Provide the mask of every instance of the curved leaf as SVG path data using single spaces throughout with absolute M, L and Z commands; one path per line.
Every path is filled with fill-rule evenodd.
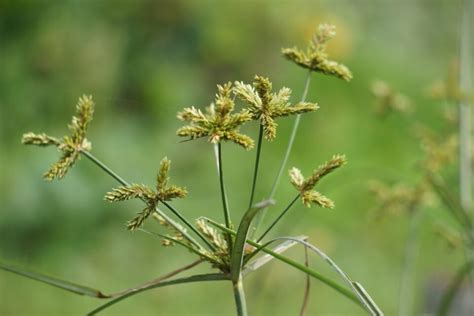
M 241 272 L 242 268 L 244 254 L 244 250 L 249 229 L 252 221 L 259 211 L 265 208 L 274 203 L 272 200 L 268 200 L 256 204 L 245 213 L 240 222 L 236 236 L 234 247 L 232 251 L 231 262 L 231 277 L 234 282 L 237 282 Z
M 109 298 L 110 296 L 98 290 L 87 287 L 53 277 L 38 273 L 21 269 L 7 264 L 0 263 L 0 269 L 14 273 L 28 278 L 48 284 L 80 295 L 84 295 L 97 298 Z
M 317 247 L 305 241 L 300 238 L 292 237 L 277 237 L 270 241 L 265 244 L 264 247 L 276 241 L 283 240 L 288 241 L 292 241 L 303 245 L 317 254 L 331 266 L 341 277 L 348 285 L 357 296 L 359 300 L 372 315 L 376 316 L 383 315 L 383 313 L 370 296 L 362 286 L 361 284 L 353 281 L 351 279 L 332 259 L 321 250 Z
M 88 316 L 95 315 L 99 312 L 127 298 L 142 292 L 156 288 L 174 285 L 186 283 L 198 282 L 209 281 L 214 281 L 229 280 L 229 276 L 219 273 L 214 274 L 206 274 L 196 275 L 192 276 L 168 281 L 160 282 L 154 284 L 150 284 L 133 290 L 126 293 L 100 306 L 87 314 Z

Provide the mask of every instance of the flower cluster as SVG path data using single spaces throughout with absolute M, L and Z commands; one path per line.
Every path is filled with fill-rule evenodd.
M 37 134 L 30 132 L 23 135 L 22 139 L 22 143 L 26 145 L 33 145 L 45 147 L 52 145 L 56 146 L 62 154 L 61 158 L 51 166 L 49 170 L 44 174 L 44 178 L 49 181 L 56 179 L 61 179 L 65 176 L 67 172 L 74 164 L 79 157 L 80 151 L 89 151 L 91 148 L 91 143 L 85 138 L 88 127 L 93 117 L 94 107 L 94 103 L 91 96 L 87 96 L 83 95 L 79 100 L 76 107 L 76 116 L 73 116 L 72 121 L 68 126 L 71 132 L 71 136 L 65 136 L 60 139 L 43 134 Z
M 308 102 L 301 102 L 292 106 L 288 102 L 291 95 L 291 89 L 284 87 L 276 93 L 272 93 L 272 84 L 268 78 L 256 75 L 254 79 L 253 86 L 242 82 L 235 82 L 234 94 L 249 105 L 249 110 L 253 120 L 259 120 L 263 127 L 266 139 L 270 141 L 275 140 L 277 124 L 275 118 L 313 111 L 318 108 L 317 104 Z
M 140 227 L 143 223 L 154 211 L 159 201 L 169 201 L 175 198 L 183 198 L 187 195 L 187 191 L 183 188 L 173 185 L 169 185 L 169 177 L 170 161 L 165 157 L 161 162 L 159 171 L 157 177 L 157 181 L 156 192 L 144 185 L 138 184 L 133 184 L 129 186 L 121 186 L 109 192 L 105 195 L 105 199 L 110 202 L 122 201 L 139 198 L 146 203 L 146 207 L 134 218 L 128 222 L 128 230 L 134 230 Z
M 315 169 L 309 178 L 305 179 L 300 170 L 294 167 L 289 172 L 291 184 L 300 192 L 300 196 L 303 204 L 308 207 L 313 203 L 325 208 L 334 208 L 334 202 L 317 191 L 313 190 L 317 183 L 324 177 L 336 169 L 346 164 L 346 158 L 342 155 L 334 155 L 332 159 Z
M 282 49 L 282 53 L 286 58 L 300 66 L 309 70 L 335 76 L 346 81 L 350 81 L 352 78 L 352 72 L 344 65 L 328 59 L 328 56 L 326 52 L 326 43 L 336 35 L 335 26 L 327 24 L 321 24 L 309 44 L 306 52 L 296 47 Z
M 190 122 L 190 124 L 180 128 L 177 132 L 177 136 L 186 137 L 193 139 L 204 137 L 208 137 L 208 140 L 213 143 L 218 143 L 221 141 L 231 141 L 243 147 L 247 150 L 253 148 L 254 142 L 251 138 L 239 132 L 240 126 L 252 119 L 251 113 L 246 109 L 236 113 L 233 113 L 235 105 L 232 95 L 232 83 L 229 82 L 225 84 L 217 86 L 218 90 L 215 101 L 207 110 L 206 114 L 194 107 L 186 108 L 176 116 L 181 120 Z

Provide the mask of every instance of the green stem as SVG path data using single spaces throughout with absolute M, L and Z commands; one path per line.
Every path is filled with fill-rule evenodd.
M 300 196 L 300 194 L 298 194 L 289 204 L 280 214 L 273 222 L 265 231 L 257 240 L 257 242 L 260 242 L 271 230 L 281 219 L 290 209 L 299 198 Z
M 165 206 L 183 222 L 202 240 L 206 243 L 206 244 L 211 250 L 216 251 L 216 247 L 209 242 L 206 237 L 203 236 L 201 232 L 200 232 L 185 218 L 181 215 L 181 213 L 168 203 L 164 201 L 161 201 Z
M 291 153 L 301 118 L 301 114 L 298 114 L 295 119 L 292 130 L 285 153 L 284 157 L 279 168 L 277 175 L 273 183 L 270 194 L 268 199 L 273 199 L 276 193 L 277 188 L 284 170 L 287 164 L 287 162 Z M 304 89 L 301 100 L 301 102 L 305 102 L 308 93 L 311 80 L 312 71 L 309 69 L 306 79 Z M 266 214 L 267 210 L 265 208 L 258 216 L 255 221 L 254 230 L 253 228 L 251 238 L 253 235 L 259 228 Z
M 115 179 L 120 183 L 125 186 L 130 186 L 130 184 L 116 173 L 110 169 L 110 168 L 88 151 L 80 151 L 85 156 L 104 171 Z M 187 239 L 196 246 L 201 249 L 203 248 L 198 242 L 169 217 L 156 207 L 155 208 L 155 212 L 161 216 L 167 222 L 182 234 Z M 187 220 L 183 220 L 182 216 L 177 215 L 186 224 L 192 229 L 194 228 Z M 146 203 L 144 199 L 141 200 Z
M 97 158 L 88 151 L 82 150 L 81 153 L 94 163 L 104 171 L 114 178 L 115 179 L 120 183 L 125 186 L 130 186 L 130 184 L 113 171 L 107 166 Z
M 247 312 L 246 301 L 243 285 L 242 279 L 241 276 L 237 282 L 232 282 L 233 289 L 236 306 L 237 314 L 239 316 L 247 316 Z
M 223 206 L 225 224 L 227 228 L 231 228 L 231 222 L 226 191 L 224 181 L 223 169 L 222 158 L 222 150 L 220 141 L 217 145 L 217 161 L 219 177 L 221 197 Z M 232 239 L 229 234 L 228 236 L 227 234 L 227 239 L 229 250 L 230 254 L 232 250 Z
M 253 204 L 254 196 L 256 185 L 257 178 L 259 165 L 260 159 L 261 148 L 263 135 L 263 125 L 260 124 L 259 131 L 257 146 L 256 157 L 254 169 L 253 179 L 252 182 L 252 187 L 249 204 L 248 209 L 250 209 L 251 208 Z

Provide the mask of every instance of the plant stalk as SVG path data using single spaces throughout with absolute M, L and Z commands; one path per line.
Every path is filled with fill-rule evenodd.
M 257 240 L 257 242 L 260 242 L 271 230 L 281 219 L 290 209 L 294 204 L 300 197 L 300 194 L 298 194 L 289 204 L 280 214 L 273 222 L 265 231 Z
M 236 306 L 237 314 L 239 316 L 247 316 L 247 312 L 246 301 L 243 285 L 242 278 L 240 276 L 237 282 L 232 282 L 233 289 Z
M 279 184 L 281 177 L 286 166 L 293 146 L 300 122 L 301 118 L 301 114 L 297 114 L 295 119 L 288 143 L 285 153 L 284 157 L 279 168 L 277 175 L 273 183 L 270 194 L 268 199 L 273 199 L 276 193 L 277 188 Z M 259 228 L 267 212 L 267 209 L 263 209 L 256 219 L 255 221 L 254 228 L 251 232 L 251 239 Z M 301 102 L 305 102 L 308 93 L 311 80 L 312 71 L 309 70 L 307 75 L 303 92 Z
M 220 188 L 221 196 L 223 207 L 225 224 L 228 229 L 232 227 L 230 215 L 227 196 L 225 187 L 223 170 L 222 157 L 222 152 L 221 143 L 219 142 L 216 146 L 217 150 L 216 151 L 216 159 L 219 177 Z M 227 241 L 229 249 L 229 253 L 233 252 L 232 251 L 232 240 L 231 236 L 227 233 Z
M 107 166 L 92 154 L 88 151 L 82 149 L 81 153 L 103 170 L 115 179 L 120 183 L 125 186 L 130 186 L 130 184 L 113 171 Z
M 251 193 L 250 198 L 248 209 L 252 207 L 253 203 L 256 186 L 258 171 L 259 166 L 261 149 L 263 134 L 263 126 L 264 125 L 260 124 L 259 129 L 258 139 L 257 146 L 256 157 L 253 176 Z

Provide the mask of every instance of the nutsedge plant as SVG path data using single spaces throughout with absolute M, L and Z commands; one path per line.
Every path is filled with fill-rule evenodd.
M 312 73 L 319 73 L 350 81 L 352 75 L 347 67 L 329 59 L 325 49 L 328 41 L 336 35 L 334 26 L 321 24 L 305 53 L 297 48 L 283 49 L 283 55 L 292 62 L 308 70 L 302 101 L 295 103 L 290 102 L 291 90 L 285 87 L 274 90 L 270 79 L 257 74 L 251 83 L 236 81 L 218 85 L 215 100 L 204 110 L 194 107 L 186 107 L 176 115 L 185 125 L 178 129 L 177 135 L 187 141 L 206 137 L 215 153 L 223 218 L 217 219 L 201 217 L 194 221 L 190 220 L 179 210 L 172 205 L 174 199 L 187 197 L 186 188 L 173 184 L 170 180 L 171 161 L 165 157 L 161 160 L 154 187 L 126 181 L 91 153 L 91 143 L 85 138 L 94 110 L 93 97 L 85 96 L 80 98 L 76 108 L 76 115 L 69 126 L 72 135 L 57 138 L 44 134 L 26 133 L 21 141 L 27 145 L 56 146 L 61 153 L 61 158 L 44 175 L 46 180 L 62 179 L 80 157 L 84 156 L 117 181 L 120 185 L 105 194 L 105 200 L 113 203 L 136 199 L 140 200 L 145 204 L 127 224 L 129 230 L 143 232 L 160 239 L 163 246 L 179 245 L 197 256 L 196 261 L 151 281 L 116 293 L 108 294 L 86 287 L 0 263 L 0 268 L 79 294 L 109 300 L 88 314 L 93 315 L 131 296 L 147 290 L 184 283 L 212 281 L 229 281 L 232 285 L 238 315 L 247 315 L 246 299 L 244 291 L 244 277 L 274 259 L 278 260 L 304 273 L 307 277 L 304 302 L 299 314 L 304 315 L 308 302 L 310 278 L 317 279 L 365 310 L 371 315 L 383 314 L 361 284 L 352 280 L 338 265 L 321 250 L 308 242 L 306 236 L 265 238 L 299 199 L 305 207 L 334 208 L 334 202 L 316 189 L 318 183 L 332 172 L 346 164 L 344 155 L 335 155 L 305 178 L 300 170 L 294 166 L 289 172 L 289 181 L 296 190 L 296 196 L 280 213 L 272 214 L 276 217 L 262 233 L 259 229 L 265 210 L 275 205 L 273 199 L 283 171 L 288 160 L 299 123 L 300 115 L 316 111 L 319 105 L 306 101 Z M 231 221 L 230 204 L 225 185 L 223 149 L 224 143 L 233 143 L 247 150 L 255 148 L 254 140 L 240 131 L 242 125 L 254 122 L 260 126 L 256 144 L 256 157 L 248 208 L 239 212 L 240 220 L 237 224 Z M 290 116 L 296 117 L 284 157 L 269 196 L 258 203 L 254 203 L 263 140 L 272 141 L 277 137 L 278 119 Z M 303 245 L 306 252 L 311 251 L 315 253 L 332 267 L 346 284 L 345 286 L 309 267 L 307 259 L 303 264 L 282 254 L 283 252 L 297 244 Z M 175 278 L 179 273 L 189 270 L 206 261 L 214 271 L 210 273 L 194 275 L 189 277 Z M 152 220 L 162 228 L 160 232 L 149 230 L 146 223 Z

